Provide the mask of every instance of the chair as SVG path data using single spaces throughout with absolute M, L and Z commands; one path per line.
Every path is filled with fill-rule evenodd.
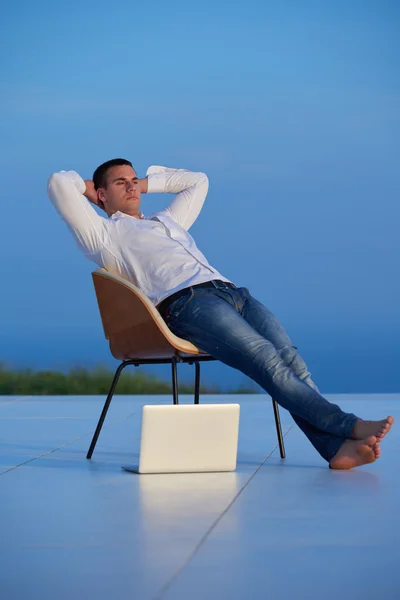
M 139 289 L 127 280 L 100 268 L 92 273 L 93 280 L 105 336 L 109 340 L 111 353 L 114 358 L 122 361 L 116 371 L 90 446 L 86 458 L 90 459 L 92 455 L 122 370 L 129 365 L 154 364 L 171 363 L 172 369 L 173 404 L 178 404 L 178 389 L 177 362 L 195 364 L 195 380 L 194 403 L 199 404 L 200 380 L 200 362 L 216 360 L 189 342 L 174 335 L 170 330 L 154 305 Z M 285 458 L 285 452 L 278 405 L 276 401 L 272 400 L 281 458 Z

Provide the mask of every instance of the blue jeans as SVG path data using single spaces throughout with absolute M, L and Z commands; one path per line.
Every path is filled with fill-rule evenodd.
M 208 287 L 190 287 L 179 297 L 171 302 L 163 316 L 168 326 L 174 334 L 189 341 L 222 362 L 241 371 L 257 383 L 284 408 L 288 410 L 297 424 L 323 458 L 329 462 L 346 439 L 350 439 L 357 417 L 353 414 L 346 413 L 320 395 L 317 387 L 312 381 L 306 365 L 277 318 L 262 304 L 252 297 L 248 289 L 244 287 L 233 289 L 211 281 Z

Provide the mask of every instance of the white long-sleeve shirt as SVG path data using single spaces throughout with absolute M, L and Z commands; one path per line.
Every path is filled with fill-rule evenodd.
M 199 215 L 208 191 L 208 180 L 206 174 L 155 166 L 148 168 L 148 193 L 177 193 L 167 208 L 148 217 L 136 218 L 118 211 L 109 218 L 100 217 L 84 194 L 86 188 L 84 180 L 74 171 L 62 171 L 51 176 L 48 183 L 48 193 L 53 204 L 70 229 L 80 249 L 88 259 L 107 270 L 131 281 L 156 305 L 172 294 L 187 287 L 215 279 L 229 281 L 210 265 L 195 243 L 188 230 Z

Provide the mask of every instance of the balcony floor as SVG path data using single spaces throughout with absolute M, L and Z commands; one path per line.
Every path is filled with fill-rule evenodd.
M 287 455 L 285 461 L 279 458 L 271 402 L 267 396 L 203 396 L 203 402 L 241 402 L 238 466 L 234 473 L 137 475 L 123 471 L 121 465 L 135 462 L 138 456 L 141 405 L 171 402 L 168 396 L 115 396 L 91 462 L 84 458 L 104 400 L 100 397 L 0 397 L 0 597 L 5 600 L 89 600 L 155 600 L 280 599 L 368 600 L 400 598 L 400 474 L 400 394 L 382 395 L 326 395 L 328 399 L 369 420 L 393 414 L 397 422 L 382 444 L 382 456 L 376 463 L 346 472 L 330 471 L 285 411 L 281 410 Z M 182 403 L 193 400 L 181 397 Z

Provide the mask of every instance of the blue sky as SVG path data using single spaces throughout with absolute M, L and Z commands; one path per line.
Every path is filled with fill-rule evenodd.
M 92 265 L 79 254 L 65 226 L 57 216 L 46 195 L 46 180 L 53 170 L 74 169 L 87 179 L 99 163 L 116 156 L 128 157 L 142 176 L 151 163 L 208 172 L 211 184 L 207 202 L 191 232 L 211 263 L 238 285 L 244 285 L 280 318 L 306 361 L 320 389 L 325 392 L 398 392 L 400 351 L 399 285 L 399 193 L 400 9 L 397 1 L 254 1 L 226 3 L 206 0 L 200 3 L 182 2 L 126 3 L 112 6 L 110 2 L 22 3 L 6 6 L 0 25 L 1 64 L 0 69 L 0 149 L 3 194 L 1 327 L 0 358 L 16 365 L 63 368 L 75 364 L 114 363 L 104 341 L 91 282 Z M 220 364 L 204 366 L 204 379 L 234 385 L 245 378 Z M 148 214 L 169 202 L 167 196 L 145 196 L 141 207 Z

